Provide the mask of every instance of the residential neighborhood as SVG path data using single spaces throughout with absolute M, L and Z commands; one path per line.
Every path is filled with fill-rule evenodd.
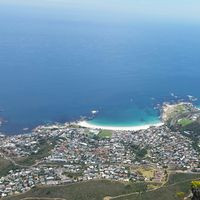
M 199 153 L 193 148 L 192 141 L 178 132 L 173 132 L 164 125 L 159 127 L 152 127 L 146 130 L 134 131 L 113 131 L 85 128 L 80 127 L 75 124 L 60 124 L 41 126 L 34 129 L 31 133 L 19 135 L 11 136 L 0 135 L 0 152 L 1 158 L 9 161 L 13 167 L 4 175 L 0 179 L 0 196 L 2 197 L 25 192 L 38 185 L 51 185 L 70 184 L 83 181 L 101 179 L 115 180 L 125 182 L 150 181 L 160 183 L 166 181 L 169 172 L 178 170 L 192 172 L 199 169 Z

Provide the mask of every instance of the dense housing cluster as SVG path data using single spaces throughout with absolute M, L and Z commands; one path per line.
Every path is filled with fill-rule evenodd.
M 199 154 L 193 148 L 192 143 L 189 139 L 177 132 L 170 131 L 165 125 L 158 127 L 153 127 L 146 130 L 141 130 L 136 132 L 130 131 L 106 131 L 84 128 L 79 127 L 75 125 L 63 124 L 64 125 L 56 124 L 58 125 L 41 126 L 37 127 L 31 134 L 20 135 L 16 136 L 0 136 L 0 149 L 1 157 L 10 161 L 15 168 L 10 170 L 6 175 L 0 178 L 0 195 L 5 196 L 17 193 L 22 193 L 37 185 L 46 184 L 63 184 L 94 179 L 105 179 L 127 181 L 147 181 L 162 182 L 165 178 L 167 168 L 173 170 L 186 170 L 190 171 L 198 168 L 199 162 Z M 153 168 L 151 177 L 145 176 L 139 168 Z

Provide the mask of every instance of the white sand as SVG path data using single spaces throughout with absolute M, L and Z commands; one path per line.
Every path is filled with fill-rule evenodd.
M 125 127 L 111 126 L 104 126 L 96 125 L 92 124 L 87 121 L 80 121 L 76 124 L 82 127 L 94 129 L 100 129 L 113 130 L 117 130 L 115 131 L 119 130 L 130 131 L 135 131 L 147 129 L 153 126 L 156 127 L 163 125 L 163 123 L 150 124 L 146 125 L 138 126 L 129 126 Z

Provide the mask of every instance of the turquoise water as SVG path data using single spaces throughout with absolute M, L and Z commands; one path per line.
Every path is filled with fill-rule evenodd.
M 93 119 L 89 121 L 89 122 L 94 125 L 107 126 L 124 127 L 133 126 L 139 126 L 144 125 L 155 124 L 160 122 L 160 115 L 158 111 L 151 108 L 141 109 L 135 106 L 129 106 L 131 107 L 121 109 L 111 110 L 101 112 Z
M 194 21 L 188 13 L 182 20 L 181 16 L 173 16 L 167 17 L 163 15 L 159 17 L 152 14 L 138 13 L 138 9 L 133 11 L 136 1 L 109 1 L 102 3 L 96 0 L 92 1 L 87 0 L 86 4 L 76 1 L 61 1 L 59 5 L 51 1 L 46 1 L 45 5 L 42 1 L 4 0 L 0 2 L 0 111 L 0 116 L 7 121 L 0 129 L 0 131 L 8 133 L 22 133 L 24 128 L 32 128 L 38 125 L 46 123 L 63 122 L 76 120 L 83 116 L 91 117 L 91 109 L 100 111 L 91 122 L 99 125 L 126 126 L 142 125 L 159 121 L 160 111 L 153 108 L 166 101 L 175 102 L 181 99 L 188 101 L 187 95 L 192 95 L 199 98 L 200 72 L 200 42 L 199 38 L 200 32 L 200 25 L 198 21 Z M 144 2 L 139 5 L 141 13 Z M 178 95 L 176 99 L 171 93 Z M 149 9 L 148 4 L 145 9 Z M 194 103 L 199 104 L 199 100 Z

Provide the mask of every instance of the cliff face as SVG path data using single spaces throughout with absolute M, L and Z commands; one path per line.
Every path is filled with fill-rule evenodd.
M 193 195 L 192 200 L 200 200 L 200 188 L 194 188 L 196 189 L 192 189 L 192 191 Z

